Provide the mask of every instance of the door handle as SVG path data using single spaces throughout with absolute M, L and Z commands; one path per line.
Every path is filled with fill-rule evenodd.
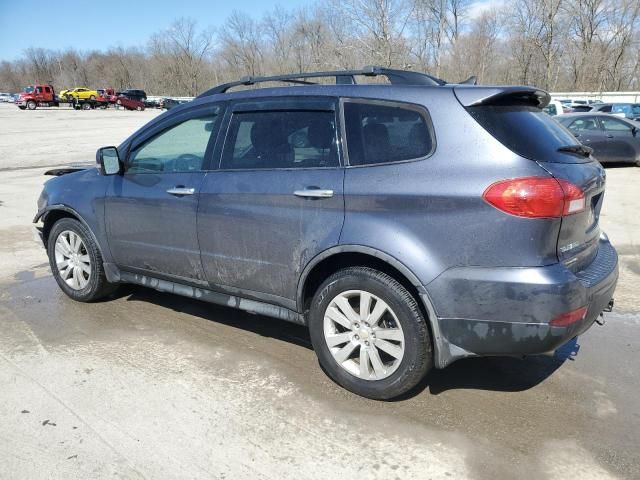
M 195 189 L 181 186 L 176 186 L 176 187 L 168 189 L 166 193 L 177 196 L 192 195 L 195 193 Z
M 306 188 L 308 189 L 298 190 L 294 191 L 294 195 L 299 197 L 310 198 L 330 198 L 334 196 L 334 191 L 328 189 Z
M 612 135 L 607 135 L 606 138 L 614 138 L 614 136 Z

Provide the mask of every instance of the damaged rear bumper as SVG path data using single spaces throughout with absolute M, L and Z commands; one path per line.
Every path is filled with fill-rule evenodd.
M 562 264 L 528 268 L 497 268 L 463 267 L 448 270 L 427 286 L 437 321 L 435 336 L 437 344 L 436 365 L 441 368 L 458 359 L 470 356 L 508 355 L 513 356 L 540 354 L 552 352 L 572 338 L 584 333 L 594 322 L 603 311 L 607 310 L 613 297 L 618 277 L 618 260 L 616 251 L 604 235 L 600 240 L 598 254 L 592 263 L 582 271 L 573 274 Z M 585 318 L 566 326 L 553 326 L 548 323 L 561 314 L 587 306 Z

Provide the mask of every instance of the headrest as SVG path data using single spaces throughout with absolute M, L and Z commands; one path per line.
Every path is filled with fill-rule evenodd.
M 334 139 L 334 129 L 332 123 L 325 121 L 318 121 L 309 125 L 308 132 L 308 138 L 311 145 L 318 149 L 326 149 L 331 147 Z
M 275 119 L 271 122 L 258 122 L 253 124 L 251 131 L 251 141 L 254 148 L 259 151 L 277 151 L 290 147 L 282 119 Z

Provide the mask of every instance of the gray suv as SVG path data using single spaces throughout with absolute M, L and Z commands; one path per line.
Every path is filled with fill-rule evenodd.
M 154 119 L 117 147 L 104 147 L 97 152 L 97 167 L 56 177 L 45 184 L 36 216 L 55 280 L 69 297 L 86 303 L 109 295 L 121 282 L 141 285 L 308 326 L 320 364 L 334 381 L 355 393 L 374 399 L 391 399 L 412 390 L 430 371 L 465 357 L 495 355 L 518 356 L 551 352 L 587 330 L 604 310 L 610 309 L 618 275 L 617 254 L 598 224 L 605 187 L 605 170 L 569 132 L 540 109 L 550 101 L 548 93 L 529 87 L 448 84 L 425 74 L 372 67 L 362 70 L 250 78 L 216 87 Z M 270 81 L 303 84 L 295 86 L 227 91 L 234 87 Z M 387 83 L 357 84 L 360 77 L 386 77 Z M 316 84 L 310 80 L 335 77 L 335 84 Z

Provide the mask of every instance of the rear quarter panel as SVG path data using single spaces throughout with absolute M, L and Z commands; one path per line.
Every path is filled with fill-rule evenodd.
M 546 172 L 533 161 L 519 157 L 506 148 L 475 122 L 454 97 L 452 90 L 394 88 L 386 99 L 423 104 L 430 113 L 435 130 L 436 148 L 432 156 L 421 160 L 384 165 L 347 168 L 345 179 L 345 222 L 340 241 L 343 245 L 364 245 L 391 255 L 407 267 L 426 285 L 447 269 L 457 266 L 505 266 L 518 267 L 547 265 L 557 262 L 556 247 L 560 220 L 524 219 L 505 214 L 488 205 L 482 198 L 483 191 L 495 181 L 522 176 L 548 176 Z

